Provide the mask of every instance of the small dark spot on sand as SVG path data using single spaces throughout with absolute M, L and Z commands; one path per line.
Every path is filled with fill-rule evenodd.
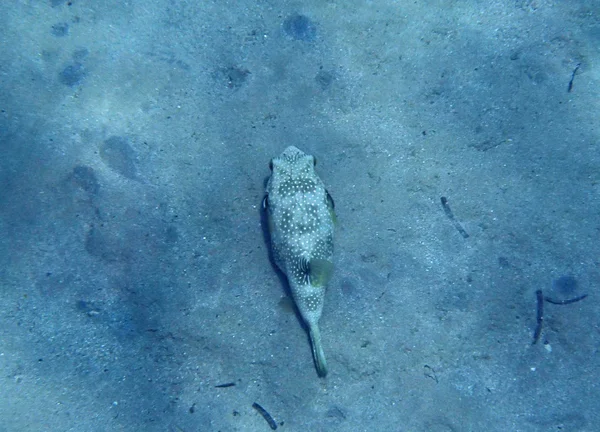
M 102 224 L 91 226 L 85 238 L 85 249 L 90 255 L 100 259 L 108 263 L 112 263 L 120 261 L 123 262 L 129 258 L 129 252 L 127 249 L 127 243 L 123 242 L 120 236 L 122 234 Z
M 500 267 L 503 268 L 507 268 L 511 265 L 510 264 L 507 258 L 502 256 L 498 258 L 498 262 Z
M 323 90 L 327 89 L 331 85 L 334 80 L 334 77 L 332 73 L 325 71 L 322 70 L 317 73 L 315 80 L 317 83 L 321 88 Z
M 89 54 L 89 50 L 86 48 L 80 48 L 75 51 L 72 55 L 73 60 L 76 62 L 80 62 L 84 60 Z
M 340 407 L 336 406 L 332 406 L 331 408 L 327 410 L 326 414 L 326 417 L 334 419 L 338 421 L 341 421 L 346 419 L 346 415 L 345 413 Z
M 374 253 L 365 253 L 360 255 L 361 260 L 366 263 L 373 263 L 377 261 L 377 255 Z
M 76 309 L 81 312 L 91 317 L 100 314 L 101 310 L 101 309 L 93 303 L 82 300 L 80 300 L 76 302 Z
M 224 78 L 226 86 L 233 89 L 236 89 L 240 87 L 245 83 L 247 79 L 250 74 L 250 71 L 246 69 L 232 66 L 233 67 L 229 67 L 220 69 L 220 75 Z
M 52 35 L 53 35 L 57 37 L 63 37 L 67 35 L 68 35 L 69 29 L 69 25 L 66 23 L 57 23 L 52 26 L 51 31 Z
M 104 141 L 100 148 L 100 155 L 103 161 L 112 169 L 125 177 L 132 179 L 136 178 L 137 171 L 135 163 L 135 152 L 129 144 L 127 138 L 119 136 L 113 136 Z
M 85 69 L 81 63 L 77 62 L 67 66 L 60 72 L 59 77 L 60 82 L 65 85 L 72 87 L 80 83 L 83 78 L 85 77 L 86 73 Z
M 563 275 L 553 281 L 553 288 L 558 294 L 567 295 L 571 295 L 576 292 L 578 287 L 578 283 L 576 279 L 573 275 Z
M 293 14 L 286 19 L 283 23 L 283 28 L 286 34 L 294 39 L 309 42 L 315 40 L 316 36 L 316 26 L 308 17 L 298 14 Z
M 99 190 L 99 184 L 96 176 L 94 171 L 91 167 L 85 166 L 76 166 L 73 170 L 71 174 L 71 180 L 78 186 L 85 191 L 93 195 L 97 194 Z
M 344 278 L 341 283 L 340 287 L 342 295 L 345 297 L 356 297 L 358 294 L 358 289 L 355 284 L 352 280 L 348 278 Z
M 170 226 L 166 229 L 165 238 L 166 242 L 169 243 L 174 243 L 178 241 L 179 235 L 176 227 L 174 226 Z
M 547 73 L 543 71 L 538 71 L 540 72 L 535 73 L 532 78 L 535 84 L 541 84 L 548 80 L 548 75 Z
M 85 250 L 91 255 L 102 259 L 108 262 L 113 262 L 117 260 L 116 254 L 111 251 L 110 247 L 105 235 L 101 231 L 94 227 L 92 227 L 87 234 L 85 241 Z

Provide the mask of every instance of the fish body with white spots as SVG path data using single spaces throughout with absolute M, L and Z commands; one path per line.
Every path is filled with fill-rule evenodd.
M 273 257 L 276 264 L 287 277 L 295 303 L 308 328 L 315 363 L 319 376 L 326 376 L 327 368 L 318 323 L 322 313 L 326 287 L 333 270 L 333 243 L 335 216 L 333 200 L 315 171 L 316 162 L 314 157 L 306 154 L 296 147 L 290 146 L 278 157 L 273 158 L 270 165 L 272 172 L 266 187 L 266 195 L 263 204 L 267 212 Z

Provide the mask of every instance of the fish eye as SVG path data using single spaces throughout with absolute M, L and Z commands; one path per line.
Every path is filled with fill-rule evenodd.
M 269 163 L 269 167 L 272 172 L 273 170 L 273 160 L 271 159 Z

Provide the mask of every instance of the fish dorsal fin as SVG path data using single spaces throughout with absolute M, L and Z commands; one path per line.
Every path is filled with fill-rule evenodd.
M 310 260 L 309 267 L 309 276 L 311 285 L 316 286 L 322 286 L 326 285 L 329 281 L 332 275 L 333 271 L 333 263 L 330 261 L 322 259 L 314 259 Z

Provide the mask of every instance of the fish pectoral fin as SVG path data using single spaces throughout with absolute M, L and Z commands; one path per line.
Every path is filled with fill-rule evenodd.
M 323 286 L 327 284 L 331 278 L 333 271 L 333 263 L 330 261 L 322 259 L 314 259 L 310 261 L 309 269 L 310 279 L 311 285 L 316 286 Z
M 328 371 L 324 352 L 322 346 L 321 342 L 321 338 L 319 329 L 317 325 L 311 325 L 309 331 L 314 360 L 318 375 L 321 377 L 325 377 Z
M 329 193 L 330 192 L 326 191 L 326 201 L 330 216 L 332 221 L 334 225 L 338 225 L 337 217 L 335 211 L 335 205 L 333 199 Z
M 333 199 L 327 190 L 325 190 L 326 194 L 327 201 L 328 207 L 332 210 L 334 210 L 335 206 Z

